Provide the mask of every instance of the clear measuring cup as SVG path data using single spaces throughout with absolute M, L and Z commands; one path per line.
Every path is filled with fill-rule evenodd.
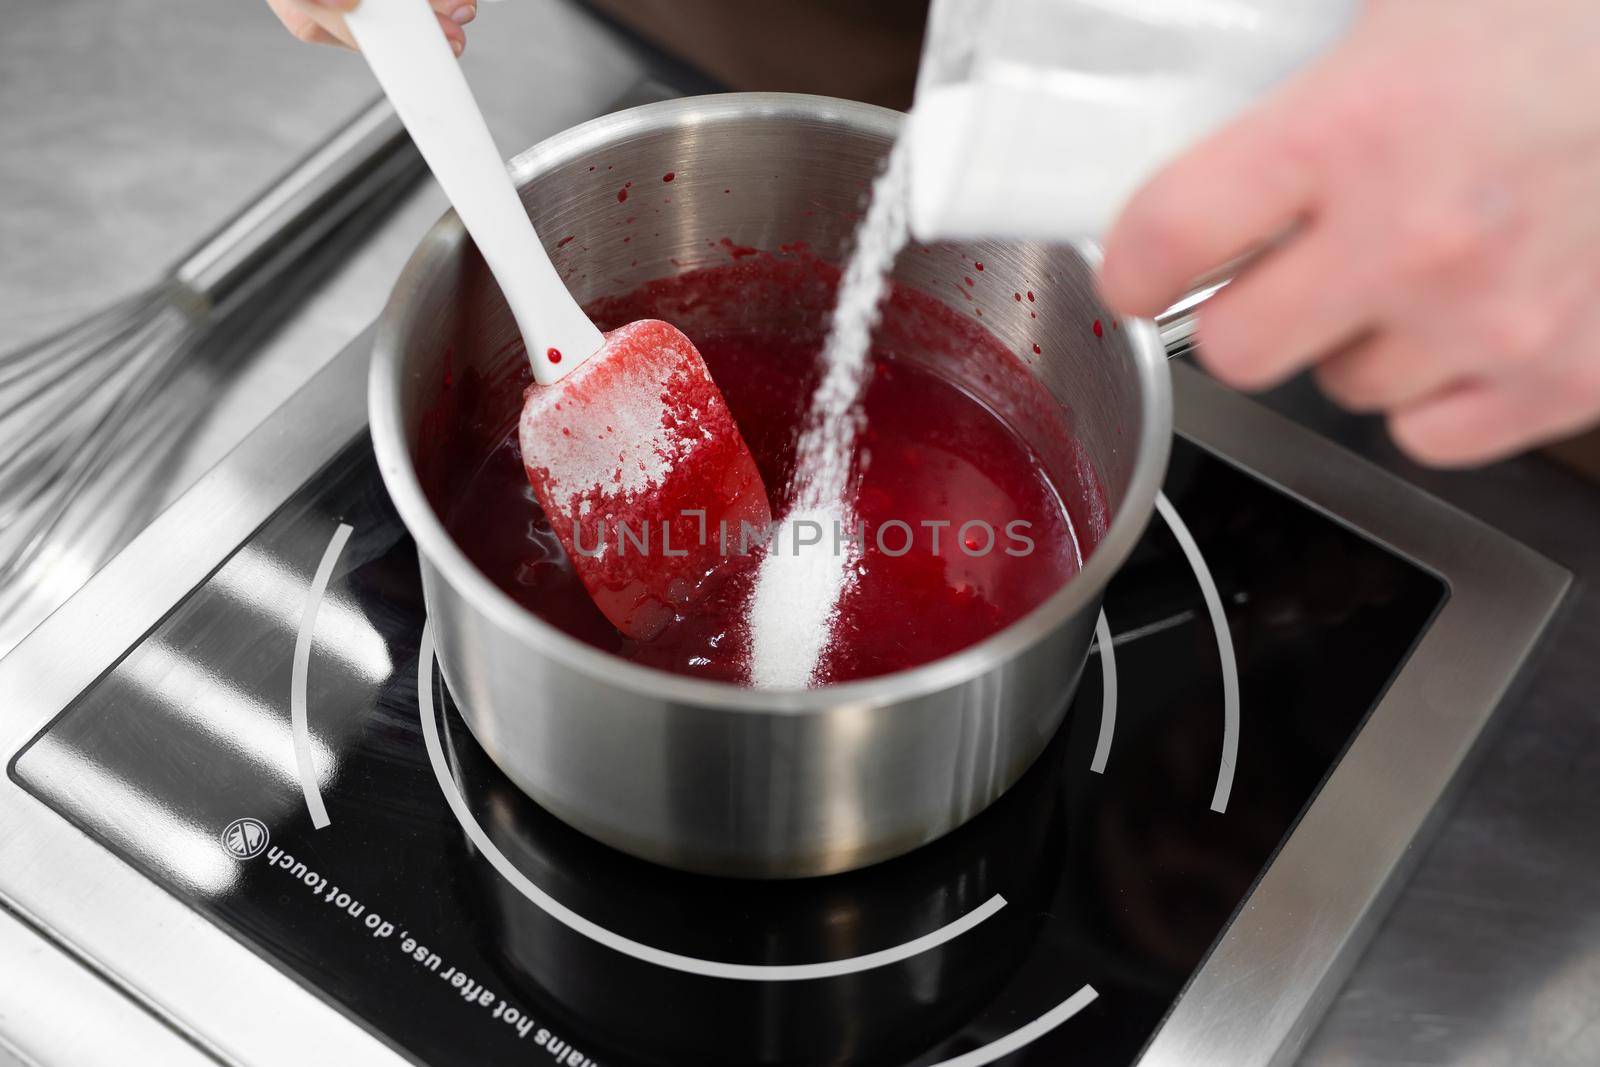
M 908 133 L 911 176 L 910 222 L 919 240 L 984 236 L 1066 241 L 1102 235 L 1132 191 L 1157 168 L 1224 122 L 1344 33 L 1359 0 L 934 0 Z

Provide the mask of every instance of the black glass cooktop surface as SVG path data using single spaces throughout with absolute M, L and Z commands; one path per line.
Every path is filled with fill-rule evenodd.
M 1190 443 L 1178 440 L 1166 486 L 1168 502 L 1105 598 L 1114 656 L 1093 655 L 1064 728 L 1021 783 L 986 813 L 944 840 L 864 872 L 765 884 L 685 875 L 632 859 L 587 839 L 539 809 L 501 775 L 462 725 L 436 673 L 417 662 L 425 622 L 414 548 L 387 500 L 365 441 L 350 446 L 28 747 L 10 771 L 21 784 L 165 887 L 419 1064 L 1133 1064 L 1441 605 L 1446 589 L 1436 577 Z

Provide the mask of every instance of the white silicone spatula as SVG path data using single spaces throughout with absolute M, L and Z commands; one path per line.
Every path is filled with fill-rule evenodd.
M 571 298 L 532 226 L 464 76 L 426 0 L 366 0 L 347 16 L 347 23 L 375 75 L 503 291 L 524 340 L 537 383 L 552 386 L 602 347 L 605 338 Z M 538 358 L 552 350 L 561 353 L 562 359 Z
M 664 321 L 635 322 L 603 336 L 568 293 L 531 223 L 463 75 L 426 0 L 363 0 L 346 21 L 379 81 L 494 275 L 522 333 L 536 383 L 526 394 L 518 438 L 530 483 L 589 593 L 610 621 L 630 637 L 648 639 L 665 627 L 723 561 L 726 528 L 738 537 L 745 525 L 766 527 L 770 508 L 758 469 L 698 351 L 685 335 Z

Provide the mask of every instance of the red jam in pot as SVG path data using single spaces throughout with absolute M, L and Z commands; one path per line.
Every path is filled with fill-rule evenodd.
M 933 299 L 899 289 L 891 296 L 872 356 L 873 374 L 865 395 L 855 510 L 865 532 L 817 675 L 820 682 L 840 682 L 905 669 L 954 653 L 1003 629 L 1043 602 L 1076 572 L 1104 526 L 1104 498 L 1071 435 L 1070 420 L 1014 356 L 982 328 Z M 487 388 L 479 381 L 470 396 L 480 440 L 476 449 L 455 448 L 434 498 L 461 549 L 499 587 L 546 621 L 588 644 L 641 664 L 683 675 L 745 683 L 750 642 L 745 613 L 759 565 L 759 553 L 732 551 L 705 585 L 707 591 L 650 641 L 627 640 L 596 609 L 532 495 L 517 449 L 516 420 L 520 381 Z M 604 330 L 641 318 L 662 318 L 681 328 L 699 348 L 771 492 L 774 516 L 785 514 L 795 442 L 820 370 L 817 365 L 837 271 L 802 252 L 760 255 L 650 283 L 629 296 L 600 301 L 587 310 Z M 933 369 L 961 360 L 986 386 L 983 403 Z M 1049 440 L 1050 456 L 1033 451 L 994 409 L 1030 426 L 1030 440 Z

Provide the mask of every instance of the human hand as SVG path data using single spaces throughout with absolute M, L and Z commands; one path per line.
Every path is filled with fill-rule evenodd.
M 1482 463 L 1581 429 L 1600 416 L 1600 58 L 1600 5 L 1593 0 L 1369 0 L 1347 39 L 1255 109 L 1172 164 L 1134 196 L 1108 238 L 1101 286 L 1109 303 L 1123 313 L 1150 316 L 1166 307 L 1192 282 L 1251 249 L 1266 247 L 1231 284 L 1201 309 L 1198 326 L 1199 357 L 1221 380 L 1240 388 L 1263 388 L 1309 366 L 1328 395 L 1352 410 L 1385 413 L 1396 443 L 1421 462 L 1451 466 Z
M 330 44 L 353 49 L 357 46 L 344 21 L 344 14 L 357 6 L 358 0 L 266 0 L 269 6 L 293 35 L 306 42 Z M 476 14 L 476 0 L 429 0 L 442 29 L 456 55 L 460 57 L 467 41 L 463 27 L 474 19 Z

